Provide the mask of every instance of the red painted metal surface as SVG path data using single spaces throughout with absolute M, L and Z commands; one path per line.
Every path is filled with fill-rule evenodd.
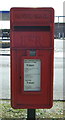
M 10 11 L 10 16 L 11 42 L 11 80 L 11 104 L 13 108 L 20 109 L 26 108 L 29 109 L 47 108 L 51 108 L 53 104 L 53 72 L 54 54 L 54 12 L 53 8 L 12 8 Z M 25 76 L 24 68 L 25 64 L 27 65 L 27 63 L 23 64 L 25 60 L 36 60 L 34 61 L 38 60 L 42 61 L 40 63 L 40 89 L 39 91 L 33 90 L 25 91 L 24 88 L 24 79 L 26 79 Z M 34 87 L 34 83 L 37 79 L 37 77 L 33 83 L 33 87 Z M 34 64 L 35 66 L 38 64 L 34 62 Z M 30 70 L 27 66 L 26 70 Z M 27 77 L 27 84 L 29 82 Z M 31 67 L 32 70 L 32 68 L 36 68 L 35 67 Z M 30 64 L 30 63 L 28 64 L 29 66 Z M 32 74 L 33 76 L 33 73 Z

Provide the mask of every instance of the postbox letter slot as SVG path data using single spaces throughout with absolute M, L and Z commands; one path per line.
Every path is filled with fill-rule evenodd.
M 50 26 L 14 26 L 14 30 L 17 31 L 50 31 Z

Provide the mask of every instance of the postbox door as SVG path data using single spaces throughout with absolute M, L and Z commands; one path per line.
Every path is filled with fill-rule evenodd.
M 45 107 L 46 108 L 50 108 L 52 106 L 53 94 L 52 90 L 53 86 L 53 82 L 52 80 L 53 76 L 53 72 L 51 71 L 53 71 L 51 66 L 53 65 L 53 60 L 52 62 L 53 57 L 51 56 L 53 56 L 53 52 L 52 51 L 44 50 L 45 51 L 41 50 L 36 51 L 37 53 L 37 55 L 32 57 L 27 54 L 27 55 L 28 56 L 23 56 L 23 52 L 26 55 L 26 52 L 26 51 L 19 50 L 15 51 L 15 50 L 13 51 L 14 57 L 12 58 L 15 62 L 16 60 L 16 64 L 13 65 L 12 70 L 13 68 L 12 75 L 13 78 L 11 79 L 14 79 L 14 86 L 13 86 L 15 90 L 14 91 L 12 87 L 13 96 L 12 105 L 14 100 L 15 108 L 30 108 L 31 105 L 31 108 L 41 108 Z M 17 75 L 17 80 L 16 78 Z M 13 72 L 14 70 L 14 74 Z M 22 105 L 21 103 L 22 101 Z M 16 58 L 18 59 L 15 59 Z

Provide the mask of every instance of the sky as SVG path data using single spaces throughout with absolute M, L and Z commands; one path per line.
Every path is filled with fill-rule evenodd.
M 65 4 L 64 0 L 1 0 L 0 7 L 0 11 L 11 11 L 9 10 L 13 7 L 53 7 L 55 12 L 55 16 L 64 16 L 63 15 L 63 5 L 65 5 Z M 7 28 L 5 27 L 10 28 L 10 23 L 7 21 L 0 21 L 0 28 L 2 29 L 3 28 Z M 63 22 L 63 18 L 61 17 L 59 19 L 59 21 L 59 22 Z M 58 19 L 59 18 L 55 17 L 55 22 L 57 22 L 58 20 Z
M 11 7 L 53 7 L 55 10 L 55 15 L 63 15 L 63 4 L 64 0 L 1 0 L 0 5 L 0 11 L 3 10 L 10 10 Z

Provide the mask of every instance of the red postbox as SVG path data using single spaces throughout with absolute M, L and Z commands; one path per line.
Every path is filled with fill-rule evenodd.
M 54 12 L 53 8 L 12 8 L 10 12 L 11 33 L 11 99 L 12 107 L 18 109 L 22 108 L 21 109 L 25 108 L 30 109 L 47 108 L 51 108 L 53 104 L 53 74 L 54 48 Z

